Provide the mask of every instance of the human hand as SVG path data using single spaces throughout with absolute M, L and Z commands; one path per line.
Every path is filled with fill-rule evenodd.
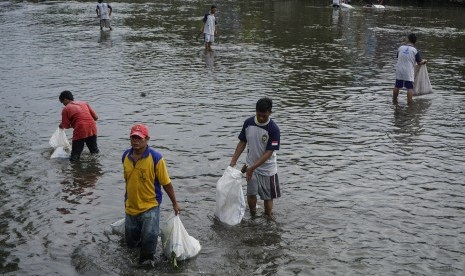
M 176 215 L 180 214 L 181 210 L 181 209 L 176 201 L 174 204 L 173 202 L 173 209 L 175 213 L 175 215 Z
M 63 129 L 61 122 L 58 127 L 61 129 Z
M 247 182 L 250 181 L 253 175 L 253 172 L 254 170 L 248 167 L 247 167 L 245 171 L 246 173 L 246 180 Z

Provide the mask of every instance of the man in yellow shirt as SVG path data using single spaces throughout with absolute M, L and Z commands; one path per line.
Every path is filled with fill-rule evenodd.
M 179 214 L 181 210 L 176 200 L 175 194 L 166 166 L 165 160 L 162 155 L 147 145 L 149 140 L 149 132 L 147 127 L 142 124 L 136 124 L 131 129 L 130 136 L 131 148 L 127 150 L 123 153 L 122 161 L 124 169 L 124 178 L 126 183 L 125 204 L 125 239 L 129 248 L 141 247 L 141 250 L 139 262 L 142 263 L 148 260 L 152 262 L 155 254 L 159 230 L 160 205 L 162 201 L 162 186 L 171 200 L 175 214 Z

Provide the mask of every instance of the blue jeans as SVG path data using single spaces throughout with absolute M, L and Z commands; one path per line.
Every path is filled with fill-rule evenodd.
M 130 215 L 126 214 L 125 219 L 125 239 L 128 247 L 130 248 L 141 247 L 141 253 L 140 260 L 142 261 L 145 259 L 153 258 L 156 250 L 157 241 L 159 233 L 159 226 L 160 210 L 159 205 L 145 212 L 135 216 Z

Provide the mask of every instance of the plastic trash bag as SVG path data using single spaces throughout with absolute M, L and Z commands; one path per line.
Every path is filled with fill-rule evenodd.
M 54 148 L 62 147 L 70 149 L 72 147 L 71 146 L 68 140 L 65 132 L 64 129 L 57 127 L 56 131 L 54 132 L 49 141 L 50 146 Z
M 433 92 L 431 84 L 429 78 L 427 70 L 426 65 L 417 65 L 415 66 L 414 83 L 414 95 L 417 96 L 428 94 L 432 93 Z
M 245 201 L 241 183 L 243 178 L 242 172 L 230 166 L 228 166 L 222 176 L 218 181 L 216 187 L 216 202 L 215 215 L 220 221 L 229 225 L 236 225 L 240 223 L 245 212 Z
M 65 132 L 64 129 L 57 127 L 56 131 L 54 132 L 49 141 L 50 146 L 54 148 L 55 148 L 54 152 L 52 153 L 51 158 L 69 158 L 70 156 L 71 146 L 68 140 Z
M 176 260 L 185 260 L 193 257 L 197 255 L 201 249 L 199 241 L 188 234 L 181 221 L 179 216 L 175 216 L 174 211 L 166 221 L 161 229 L 161 237 L 163 248 L 164 255 L 168 258 L 172 259 L 175 255 Z
M 70 158 L 71 152 L 70 154 L 70 149 L 66 147 L 58 146 L 54 151 L 51 156 L 52 159 L 59 158 Z
M 125 232 L 125 218 L 123 218 L 111 224 L 110 225 L 113 234 L 118 234 L 124 236 Z

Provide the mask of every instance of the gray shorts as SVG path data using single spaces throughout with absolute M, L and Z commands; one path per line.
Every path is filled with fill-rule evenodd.
M 100 22 L 100 27 L 103 28 L 103 27 L 110 28 L 110 19 L 101 19 Z
M 278 177 L 278 173 L 272 176 L 266 176 L 258 174 L 254 172 L 251 180 L 247 182 L 247 195 L 259 195 L 261 200 L 270 200 L 281 196 Z

